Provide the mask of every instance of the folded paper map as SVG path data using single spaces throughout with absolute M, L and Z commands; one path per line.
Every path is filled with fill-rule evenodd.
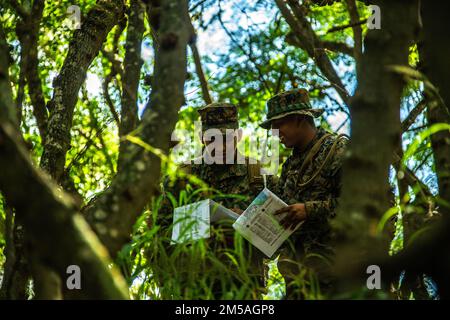
M 234 223 L 232 227 L 237 231 L 246 239 L 270 258 L 282 244 L 295 230 L 283 228 L 280 224 L 281 219 L 285 217 L 286 213 L 276 216 L 272 213 L 288 205 L 266 188 L 253 200 L 250 205 Z
M 211 223 L 214 223 L 224 219 L 234 221 L 239 217 L 239 215 L 216 202 L 210 199 L 207 199 L 180 207 L 175 208 L 173 218 L 172 243 L 182 243 L 191 240 L 196 240 L 210 237 L 210 227 Z

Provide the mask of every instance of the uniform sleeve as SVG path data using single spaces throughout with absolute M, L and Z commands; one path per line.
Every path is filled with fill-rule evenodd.
M 321 217 L 333 217 L 335 214 L 335 209 L 338 203 L 338 199 L 339 198 L 335 197 L 328 198 L 330 199 L 319 201 L 306 201 L 305 204 L 305 208 L 307 215 L 308 219 L 317 219 Z
M 308 219 L 315 219 L 326 218 L 335 216 L 335 211 L 338 205 L 340 193 L 342 186 L 342 165 L 347 143 L 347 139 L 341 138 L 337 143 L 337 145 L 332 160 L 326 167 L 323 172 L 324 178 L 330 181 L 331 190 L 329 198 L 325 200 L 311 201 L 305 201 L 305 207 Z

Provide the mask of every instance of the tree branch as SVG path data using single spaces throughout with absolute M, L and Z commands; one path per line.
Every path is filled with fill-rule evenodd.
M 403 121 L 401 124 L 402 132 L 404 132 L 408 131 L 411 126 L 415 121 L 418 116 L 424 111 L 427 105 L 427 99 L 423 98 L 414 108 Z
M 43 146 L 45 143 L 46 133 L 48 122 L 48 116 L 46 104 L 42 88 L 42 83 L 39 75 L 38 66 L 38 47 L 39 27 L 45 4 L 45 0 L 36 0 L 33 4 L 30 14 L 22 17 L 21 21 L 18 22 L 16 28 L 16 33 L 19 39 L 21 46 L 21 64 L 27 83 L 29 95 L 33 106 L 33 114 L 36 120 Z
M 356 0 L 346 0 L 347 6 L 349 13 L 353 31 L 354 41 L 354 54 L 353 54 L 355 61 L 357 73 L 357 76 L 360 76 L 361 63 L 362 55 L 362 29 L 360 24 L 358 24 L 360 19 L 356 3 Z
M 333 27 L 328 30 L 327 30 L 326 34 L 328 34 L 334 32 L 341 31 L 351 27 L 359 26 L 363 24 L 367 23 L 367 19 L 362 20 L 358 21 L 357 21 L 353 23 L 345 24 L 347 25 L 337 26 Z
M 159 27 L 156 31 L 158 45 L 155 54 L 155 64 L 154 81 L 149 101 L 146 106 L 140 126 L 136 129 L 138 142 L 141 146 L 134 144 L 124 158 L 123 170 L 116 175 L 108 188 L 84 208 L 87 219 L 109 251 L 114 257 L 124 244 L 129 241 L 132 228 L 137 218 L 153 195 L 159 191 L 159 183 L 161 164 L 160 152 L 167 153 L 169 149 L 170 138 L 178 117 L 178 112 L 184 100 L 184 84 L 186 77 L 186 52 L 188 40 L 190 36 L 189 27 L 188 6 L 186 0 L 167 0 L 162 3 L 159 20 Z M 159 150 L 156 154 L 142 148 L 142 145 Z
M 126 70 L 122 78 L 121 116 L 121 123 L 119 127 L 119 136 L 123 138 L 137 127 L 139 119 L 138 116 L 138 88 L 142 65 L 141 50 L 142 39 L 144 31 L 144 23 L 145 7 L 141 0 L 132 0 L 130 6 L 130 12 L 128 22 L 126 43 L 125 46 L 125 56 L 122 69 Z M 122 138 L 119 148 L 118 171 L 122 168 L 125 152 L 126 154 L 129 142 Z
M 0 22 L 0 90 L 1 94 L 0 103 L 0 118 L 1 118 L 12 123 L 18 127 L 19 125 L 17 117 L 17 113 L 14 106 L 10 85 L 9 68 L 10 58 L 9 48 L 3 28 L 2 24 Z
M 45 144 L 41 160 L 41 167 L 45 169 L 55 180 L 59 182 L 64 169 L 66 153 L 70 145 L 70 132 L 74 109 L 78 96 L 79 90 L 85 79 L 87 70 L 89 66 L 98 53 L 108 33 L 117 22 L 123 13 L 123 6 L 122 1 L 102 0 L 98 0 L 96 5 L 89 11 L 85 20 L 82 24 L 81 29 L 74 32 L 73 38 L 69 46 L 68 53 L 60 73 L 54 81 L 54 88 L 53 97 L 50 102 L 51 110 Z
M 324 48 L 317 47 L 321 43 L 305 16 L 303 10 L 297 2 L 292 0 L 288 0 L 292 11 L 288 8 L 284 0 L 275 0 L 276 3 L 287 23 L 298 38 L 299 42 L 303 45 L 305 50 L 311 58 L 313 58 L 319 68 L 323 74 L 333 86 L 344 102 L 348 105 L 349 99 L 349 95 L 342 82 L 333 67 L 330 60 L 326 54 Z
M 321 41 L 320 46 L 318 47 L 322 48 L 335 52 L 342 53 L 351 56 L 355 55 L 354 54 L 354 48 L 351 47 L 345 43 L 341 42 L 329 41 Z M 298 38 L 294 33 L 289 33 L 286 37 L 285 39 L 288 44 L 295 46 L 299 48 L 304 49 L 304 48 Z
M 189 46 L 190 46 L 193 57 L 197 75 L 198 76 L 201 87 L 202 93 L 203 98 L 206 104 L 208 104 L 212 103 L 212 99 L 209 90 L 207 81 L 203 71 L 200 55 L 198 51 L 198 50 L 195 39 L 196 39 L 196 34 L 193 26 L 191 21 L 190 27 L 191 25 L 193 37 L 193 41 L 190 41 Z

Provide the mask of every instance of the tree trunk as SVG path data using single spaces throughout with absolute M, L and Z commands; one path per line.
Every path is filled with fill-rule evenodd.
M 184 84 L 186 77 L 186 53 L 188 40 L 190 36 L 187 0 L 168 0 L 163 2 L 160 12 L 157 40 L 157 48 L 155 54 L 155 68 L 151 94 L 142 119 L 135 142 L 124 157 L 123 170 L 115 176 L 109 188 L 83 210 L 90 224 L 110 253 L 114 257 L 125 243 L 129 241 L 133 225 L 153 195 L 159 191 L 159 184 L 161 165 L 161 159 L 159 153 L 167 153 L 169 149 L 170 138 L 176 123 L 179 110 L 184 101 Z
M 89 299 L 127 299 L 128 295 L 126 284 L 117 271 L 109 266 L 111 262 L 106 251 L 92 232 L 81 215 L 76 212 L 76 207 L 70 197 L 55 186 L 45 174 L 34 168 L 20 140 L 17 130 L 9 123 L 0 118 L 0 166 L 4 171 L 0 177 L 0 188 L 5 198 L 15 209 L 17 214 L 27 231 L 27 237 L 33 244 L 34 253 L 39 256 L 39 260 L 44 263 L 44 266 L 56 271 L 61 279 L 67 279 L 67 268 L 71 265 L 78 265 L 81 270 L 81 290 L 78 290 L 80 298 Z
M 72 121 L 74 109 L 78 98 L 78 92 L 85 79 L 88 68 L 98 53 L 109 32 L 116 24 L 123 13 L 123 6 L 122 1 L 110 0 L 98 0 L 96 5 L 89 12 L 86 18 L 82 23 L 81 29 L 75 31 L 71 40 L 66 58 L 59 74 L 54 80 L 54 88 L 53 97 L 49 104 L 50 114 L 43 154 L 41 158 L 41 167 L 45 170 L 59 183 L 64 170 L 66 153 L 70 146 L 70 130 L 72 126 Z
M 427 108 L 427 117 L 429 125 L 437 123 L 450 123 L 450 114 L 449 110 L 450 102 L 450 85 L 448 81 L 450 74 L 450 43 L 442 40 L 448 38 L 448 26 L 446 22 L 448 11 L 443 9 L 437 1 L 422 1 L 421 15 L 423 23 L 423 40 L 419 46 L 421 67 L 422 71 L 433 84 L 437 87 L 445 105 L 438 101 Z M 441 209 L 448 215 L 450 215 L 450 130 L 445 130 L 437 133 L 431 136 L 431 143 L 433 151 L 438 182 Z
M 375 231 L 379 220 L 389 207 L 389 196 L 390 190 L 388 180 L 392 156 L 401 135 L 400 120 L 400 101 L 404 83 L 402 76 L 388 69 L 392 66 L 408 66 L 409 47 L 413 42 L 418 24 L 418 1 L 411 1 L 407 6 L 403 1 L 395 0 L 375 1 L 381 8 L 381 30 L 369 30 L 365 40 L 365 51 L 362 57 L 361 71 L 356 92 L 350 101 L 351 125 L 351 142 L 343 167 L 343 189 L 336 221 L 337 239 L 342 254 L 337 254 L 338 266 L 362 268 L 368 252 L 388 253 L 388 241 L 378 236 Z M 352 261 L 352 266 L 348 266 L 348 261 Z
M 122 82 L 121 116 L 121 120 L 119 128 L 119 136 L 123 138 L 138 126 L 138 88 L 142 63 L 141 52 L 142 37 L 144 32 L 144 23 L 145 7 L 141 0 L 131 0 L 129 19 L 127 30 L 127 38 L 125 46 L 126 51 L 123 65 L 123 69 L 125 70 Z M 118 171 L 122 168 L 124 156 L 127 152 L 130 142 L 125 140 L 121 140 L 119 148 Z
M 4 266 L 4 270 L 0 292 L 0 299 L 24 300 L 28 298 L 26 290 L 29 278 L 29 273 L 27 261 L 25 257 L 26 248 L 23 247 L 24 239 L 24 234 L 22 226 L 17 223 L 14 218 L 14 213 L 12 208 L 5 204 L 4 205 L 4 210 L 6 215 L 5 226 L 5 249 L 4 251 L 6 260 Z

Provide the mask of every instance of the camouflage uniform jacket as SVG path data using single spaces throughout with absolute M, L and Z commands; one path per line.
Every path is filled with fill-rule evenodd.
M 199 165 L 195 164 L 191 166 L 191 173 L 195 175 L 204 181 L 213 188 L 219 191 L 225 195 L 237 195 L 244 196 L 245 199 L 227 197 L 217 201 L 222 203 L 225 207 L 230 208 L 236 207 L 245 210 L 250 203 L 258 194 L 263 188 L 263 182 L 261 174 L 259 172 L 259 165 L 245 164 L 219 165 L 215 164 L 211 165 L 207 165 L 203 164 Z M 245 160 L 248 164 L 248 159 Z
M 305 184 L 317 171 L 321 166 L 329 153 L 333 143 L 337 140 L 337 135 L 333 134 L 327 137 L 322 141 L 316 154 L 304 166 L 302 172 L 299 172 L 304 161 L 307 160 L 308 154 L 319 139 L 328 133 L 320 127 L 315 137 L 307 146 L 304 150 L 298 150 L 296 147 L 283 165 L 281 175 L 277 185 L 274 190 L 287 204 L 301 203 L 305 203 L 308 220 L 292 235 L 291 239 L 294 243 L 297 253 L 304 253 L 321 251 L 325 248 L 330 239 L 330 230 L 329 219 L 334 217 L 341 186 L 341 168 L 344 151 L 348 140 L 341 136 L 335 145 L 334 150 L 318 175 L 308 183 Z
M 221 196 L 217 197 L 217 193 L 207 192 L 200 193 L 188 201 L 191 203 L 210 198 L 230 209 L 237 208 L 245 210 L 257 195 L 263 190 L 264 186 L 263 178 L 260 173 L 260 164 L 255 164 L 249 163 L 249 159 L 246 157 L 246 164 L 192 164 L 179 168 L 189 174 L 195 175 L 206 183 L 210 187 L 220 192 Z M 220 238 L 208 243 L 217 250 L 225 245 L 227 247 L 233 247 L 233 242 L 234 230 L 224 220 L 221 226 Z M 168 226 L 172 224 L 173 218 L 173 208 L 165 195 L 159 214 L 159 225 Z M 179 179 L 171 187 L 167 181 L 164 184 L 164 194 L 170 192 L 178 201 L 179 193 L 186 188 L 186 183 L 185 179 Z M 262 268 L 262 261 L 263 255 L 256 250 L 250 250 L 251 245 L 244 241 L 244 247 L 248 255 L 248 257 L 257 268 Z M 238 195 L 240 197 L 231 197 L 234 196 Z
M 210 187 L 220 192 L 224 197 L 212 197 L 215 201 L 220 203 L 229 209 L 236 208 L 245 209 L 264 187 L 259 164 L 249 164 L 249 159 L 246 157 L 246 164 L 193 164 L 182 166 L 179 170 L 184 170 L 186 173 L 194 175 L 201 179 Z M 181 191 L 186 188 L 187 181 L 183 179 L 176 181 L 172 186 L 169 181 L 164 181 L 164 194 L 171 193 L 177 200 Z M 171 224 L 173 208 L 167 200 L 163 202 L 160 213 L 164 214 Z M 191 200 L 190 202 L 199 201 L 210 197 L 214 194 L 210 193 L 200 193 L 197 198 Z M 237 195 L 241 197 L 230 197 L 230 195 Z

